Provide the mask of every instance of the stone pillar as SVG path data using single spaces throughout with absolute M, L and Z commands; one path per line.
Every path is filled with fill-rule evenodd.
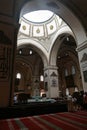
M 16 72 L 15 74 L 16 70 L 15 72 L 16 68 L 15 67 L 16 62 L 16 58 L 17 44 L 17 38 L 18 32 L 20 25 L 20 24 L 15 22 L 15 24 L 13 26 L 13 41 L 12 48 L 12 52 L 11 56 L 12 56 L 11 62 L 11 66 L 10 79 L 10 89 L 9 102 L 9 106 L 11 106 L 15 103 L 13 101 L 14 95 L 15 81 Z
M 33 79 L 33 96 L 40 96 L 40 92 L 39 81 L 39 76 L 35 76 L 31 79 Z
M 87 92 L 87 41 L 78 46 L 77 50 L 78 52 L 79 60 L 81 72 L 81 75 L 83 87 L 84 92 Z
M 55 98 L 59 96 L 59 92 L 58 81 L 58 70 L 56 69 L 59 69 L 55 66 L 49 66 L 45 68 L 44 69 L 44 85 L 46 92 L 47 97 L 51 98 Z

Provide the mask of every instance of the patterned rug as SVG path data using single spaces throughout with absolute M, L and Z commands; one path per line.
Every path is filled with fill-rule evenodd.
M 87 130 L 87 111 L 80 111 L 76 112 L 64 112 L 60 113 L 48 114 L 36 116 L 32 116 L 19 118 L 6 119 L 0 120 L 0 130 Z

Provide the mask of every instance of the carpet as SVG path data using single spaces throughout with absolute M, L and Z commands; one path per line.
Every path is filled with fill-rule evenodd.
M 35 116 L 30 116 L 26 117 L 16 118 L 6 119 L 0 120 L 0 130 L 87 130 L 87 111 L 78 111 L 76 112 L 63 112 L 59 113 L 47 114 Z

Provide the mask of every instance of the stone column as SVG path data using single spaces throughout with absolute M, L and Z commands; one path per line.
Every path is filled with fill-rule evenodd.
M 33 96 L 40 96 L 40 92 L 39 81 L 39 76 L 33 76 L 32 80 L 33 78 Z
M 59 92 L 58 81 L 58 69 L 57 71 L 58 67 L 54 66 L 49 66 L 45 68 L 44 69 L 44 85 L 46 92 L 47 97 L 51 98 L 55 98 L 59 96 Z
M 78 52 L 79 60 L 81 72 L 82 83 L 84 92 L 87 92 L 87 41 L 78 46 L 77 50 Z
M 16 72 L 15 74 L 16 70 L 15 72 L 16 68 L 15 69 L 16 62 L 16 58 L 17 44 L 17 38 L 18 32 L 20 25 L 20 24 L 15 21 L 13 27 L 13 39 L 12 43 L 13 41 L 12 48 L 12 54 L 11 52 L 12 57 L 11 62 L 11 66 L 10 79 L 10 89 L 9 102 L 9 106 L 11 106 L 15 103 L 13 102 L 14 94 L 15 82 L 15 78 L 16 74 L 15 76 Z

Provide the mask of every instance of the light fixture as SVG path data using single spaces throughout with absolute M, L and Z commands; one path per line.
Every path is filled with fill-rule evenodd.
M 69 94 L 69 90 L 70 89 L 66 88 L 66 93 L 67 97 Z
M 29 52 L 29 53 L 31 56 L 33 52 L 32 51 L 31 49 Z
M 22 54 L 22 50 L 19 50 L 19 54 Z
M 40 81 L 44 81 L 44 76 L 42 74 L 40 77 Z
M 66 40 L 69 41 L 69 37 L 67 37 Z

